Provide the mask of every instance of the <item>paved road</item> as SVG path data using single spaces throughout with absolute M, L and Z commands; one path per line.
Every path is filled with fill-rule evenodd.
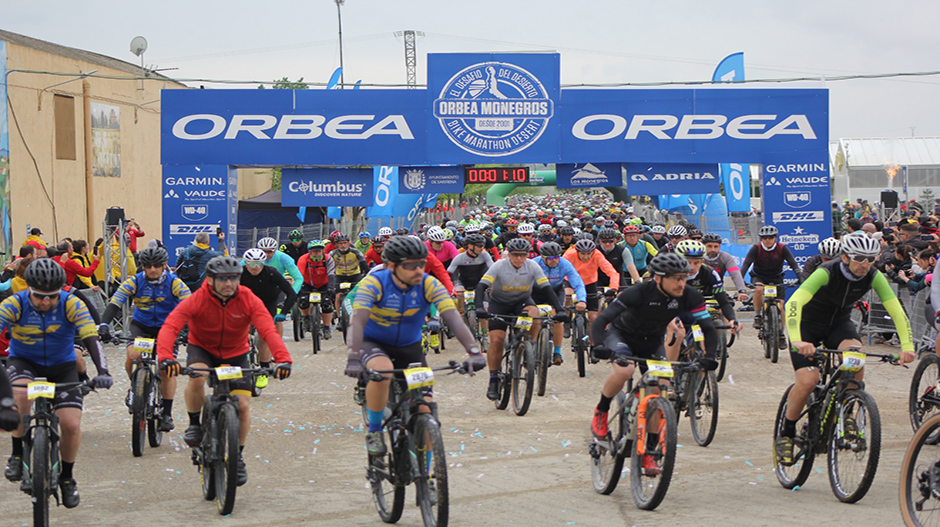
M 873 486 L 866 498 L 856 505 L 839 504 L 830 491 L 822 457 L 805 487 L 793 492 L 782 489 L 771 471 L 771 427 L 780 395 L 793 377 L 789 363 L 772 364 L 763 358 L 752 329 L 745 339 L 733 347 L 728 379 L 720 384 L 720 422 L 713 445 L 701 449 L 692 440 L 687 419 L 680 422 L 676 473 L 664 503 L 654 513 L 635 509 L 626 477 L 610 497 L 596 494 L 591 485 L 587 447 L 590 416 L 609 366 L 593 365 L 586 378 L 578 378 L 571 353 L 563 366 L 550 369 L 548 394 L 535 400 L 527 416 L 518 417 L 508 411 L 497 411 L 485 398 L 486 376 L 452 376 L 440 379 L 436 388 L 448 457 L 453 525 L 689 525 L 694 524 L 759 525 L 844 523 L 894 525 L 900 522 L 897 500 L 898 468 L 911 432 L 906 415 L 906 398 L 911 371 L 882 364 L 868 368 L 869 389 L 879 404 L 884 425 L 882 460 Z M 287 344 L 295 360 L 294 377 L 284 382 L 273 381 L 262 397 L 252 400 L 253 425 L 245 453 L 249 472 L 249 484 L 239 489 L 234 513 L 228 518 L 219 517 L 213 503 L 202 500 L 198 475 L 180 435 L 186 424 L 179 392 L 175 412 L 178 429 L 164 438 L 164 445 L 134 459 L 129 447 L 130 420 L 122 401 L 128 384 L 121 372 L 114 389 L 87 397 L 83 444 L 76 470 L 83 501 L 76 510 L 53 509 L 55 525 L 133 525 L 142 523 L 224 525 L 300 524 L 323 525 L 381 525 L 366 485 L 362 417 L 351 399 L 351 380 L 342 375 L 345 359 L 336 336 L 321 354 L 311 355 L 308 341 Z M 0 486 L 0 516 L 2 525 L 27 525 L 31 523 L 29 498 L 4 481 Z M 421 525 L 411 487 L 401 525 Z M 450 348 L 430 361 L 434 364 L 464 355 Z M 108 354 L 112 364 L 121 363 L 121 350 L 109 346 Z M 0 450 L 5 460 L 10 444 L 4 439 Z

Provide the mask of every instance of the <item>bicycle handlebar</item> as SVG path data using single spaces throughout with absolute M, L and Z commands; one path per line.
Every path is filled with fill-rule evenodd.
M 207 372 L 213 374 L 217 371 L 213 368 L 195 368 L 186 366 L 188 367 L 180 367 L 180 375 L 186 375 L 192 378 L 199 377 L 201 372 Z M 242 374 L 271 376 L 277 378 L 274 374 L 275 368 L 267 367 L 269 368 L 242 368 L 241 370 Z
M 821 348 L 816 348 L 816 357 L 824 358 L 827 355 L 841 354 L 847 352 L 853 352 L 865 354 L 868 357 L 876 357 L 880 359 L 880 362 L 884 362 L 893 365 L 900 365 L 900 354 L 886 354 L 869 352 L 863 351 L 859 348 L 852 348 L 845 350 L 836 350 Z
M 93 379 L 90 379 L 85 381 L 61 383 L 54 383 L 56 389 L 62 388 L 66 390 L 71 389 L 76 387 L 80 387 L 83 394 L 86 394 L 92 391 L 95 391 Z M 10 387 L 17 388 L 28 388 L 28 384 L 19 384 L 13 383 Z M 40 377 L 31 382 L 49 382 L 44 380 L 40 381 Z
M 384 376 L 386 374 L 391 375 L 403 373 L 408 369 L 375 370 L 366 368 L 365 371 L 365 375 L 371 380 L 379 382 L 386 380 Z M 442 371 L 449 371 L 448 375 L 456 373 L 463 374 L 472 374 L 473 372 L 467 370 L 464 364 L 454 360 L 450 360 L 447 366 L 432 368 L 430 369 L 435 372 Z

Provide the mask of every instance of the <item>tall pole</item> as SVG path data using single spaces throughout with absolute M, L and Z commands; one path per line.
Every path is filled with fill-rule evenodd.
M 344 76 L 345 72 L 343 66 L 343 54 L 342 31 L 341 8 L 345 0 L 335 0 L 337 7 L 338 16 L 339 36 L 339 64 L 341 69 L 340 84 L 340 88 L 344 89 L 345 85 Z

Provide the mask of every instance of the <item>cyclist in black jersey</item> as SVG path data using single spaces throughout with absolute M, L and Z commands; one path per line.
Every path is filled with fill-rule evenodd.
M 801 276 L 801 269 L 789 249 L 783 244 L 777 241 L 778 229 L 771 225 L 764 225 L 759 231 L 760 242 L 750 249 L 741 267 L 741 275 L 746 276 L 752 263 L 755 267 L 751 273 L 751 280 L 755 285 L 753 303 L 755 310 L 754 329 L 762 328 L 763 285 L 775 284 L 779 285 L 784 283 L 784 273 L 783 266 L 784 262 L 788 263 L 799 280 Z
M 463 291 L 475 291 L 477 284 L 494 262 L 489 253 L 484 250 L 485 244 L 485 238 L 478 234 L 471 234 L 465 238 L 466 249 L 454 258 L 447 269 L 448 273 L 452 276 L 455 287 L 456 304 L 460 312 L 464 312 Z M 478 304 L 482 306 L 482 298 Z
M 302 232 L 298 229 L 294 229 L 289 234 L 289 243 L 280 247 L 281 251 L 289 255 L 293 260 L 296 263 L 302 255 L 306 254 L 306 242 L 304 241 Z
M 272 316 L 275 323 L 284 321 L 286 318 L 285 313 L 289 313 L 297 299 L 292 285 L 288 282 L 284 275 L 271 266 L 265 265 L 266 257 L 262 250 L 255 248 L 247 250 L 243 256 L 245 263 L 239 283 L 251 290 L 262 302 Z M 259 364 L 263 367 L 269 367 L 272 356 L 268 345 L 265 340 L 258 338 Z M 277 304 L 281 293 L 286 296 L 279 314 Z M 266 375 L 264 379 L 258 386 L 260 388 L 266 387 Z
M 559 238 L 555 241 L 562 247 L 562 252 L 567 251 L 570 247 L 574 245 L 575 241 L 575 231 L 574 227 L 570 226 L 564 226 L 559 229 Z

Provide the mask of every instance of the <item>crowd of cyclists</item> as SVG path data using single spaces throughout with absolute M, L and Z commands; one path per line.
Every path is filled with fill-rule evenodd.
M 795 422 L 820 376 L 813 355 L 818 345 L 840 350 L 862 343 L 849 315 L 856 301 L 873 289 L 894 319 L 903 363 L 914 360 L 910 323 L 888 281 L 893 280 L 912 288 L 932 287 L 935 306 L 940 306 L 940 286 L 935 278 L 937 253 L 936 217 L 912 214 L 898 225 L 854 230 L 819 243 L 819 254 L 800 267 L 771 224 L 763 226 L 742 264 L 722 249 L 722 237 L 684 221 L 663 225 L 636 215 L 632 206 L 595 195 L 565 194 L 539 197 L 521 195 L 511 205 L 478 207 L 457 218 L 407 229 L 330 233 L 326 239 L 305 240 L 300 228 L 290 232 L 286 243 L 265 237 L 238 258 L 210 249 L 208 235 L 200 235 L 171 268 L 166 249 L 157 241 L 134 253 L 128 279 L 116 285 L 102 314 L 82 291 L 94 286 L 89 280 L 100 268 L 101 251 L 78 239 L 47 245 L 36 228 L 0 279 L 0 290 L 9 292 L 0 309 L 6 370 L 0 375 L 0 428 L 12 431 L 12 449 L 4 474 L 10 482 L 23 479 L 23 417 L 31 410 L 23 384 L 41 377 L 60 384 L 90 378 L 78 340 L 96 367 L 95 388 L 110 388 L 113 379 L 100 344 L 112 339 L 112 324 L 129 304 L 134 312 L 122 336 L 154 338 L 161 370 L 163 405 L 157 421 L 160 431 L 174 430 L 172 411 L 181 364 L 177 352 L 178 335 L 185 334 L 185 366 L 211 369 L 223 365 L 248 367 L 249 329 L 259 334 L 259 364 L 282 380 L 290 376 L 293 362 L 281 336 L 289 313 L 309 321 L 312 293 L 320 294 L 320 337 L 331 340 L 340 310 L 346 310 L 349 327 L 342 327 L 347 355 L 346 374 L 365 385 L 366 447 L 371 456 L 383 456 L 387 450 L 382 428 L 391 377 L 378 381 L 366 372 L 428 364 L 421 342 L 425 327 L 458 340 L 468 354 L 464 367 L 467 371 L 489 370 L 486 398 L 498 398 L 498 375 L 510 316 L 539 317 L 538 305 L 552 307 L 544 322 L 552 325 L 552 367 L 562 367 L 572 314 L 587 312 L 591 356 L 596 360 L 628 358 L 676 361 L 680 346 L 694 326 L 701 330 L 701 371 L 717 369 L 718 334 L 706 304 L 716 301 L 719 319 L 736 335 L 742 328 L 734 305 L 751 299 L 744 276 L 752 278 L 755 327 L 761 327 L 762 287 L 783 284 L 786 264 L 801 284 L 786 304 L 785 321 L 795 378 L 784 427 L 774 449 L 778 462 L 792 465 Z M 55 397 L 62 438 L 61 496 L 65 507 L 76 507 L 80 500 L 73 470 L 79 449 L 82 397 L 74 390 L 63 390 Z M 610 403 L 634 374 L 635 362 L 613 361 L 590 422 L 591 433 L 598 442 L 609 438 Z M 190 378 L 183 393 L 189 422 L 183 437 L 190 446 L 199 445 L 206 376 Z M 253 383 L 236 382 L 241 427 L 238 447 L 245 448 L 250 422 L 250 401 L 269 381 L 261 375 Z M 474 311 L 484 331 L 477 335 L 468 328 L 465 292 L 475 292 Z M 139 353 L 131 343 L 126 347 L 124 369 L 128 376 Z M 649 475 L 659 472 L 658 460 L 647 453 L 641 465 Z M 238 457 L 238 485 L 248 480 L 246 463 Z M 725 291 L 726 275 L 735 291 Z M 538 320 L 529 331 L 538 334 Z

